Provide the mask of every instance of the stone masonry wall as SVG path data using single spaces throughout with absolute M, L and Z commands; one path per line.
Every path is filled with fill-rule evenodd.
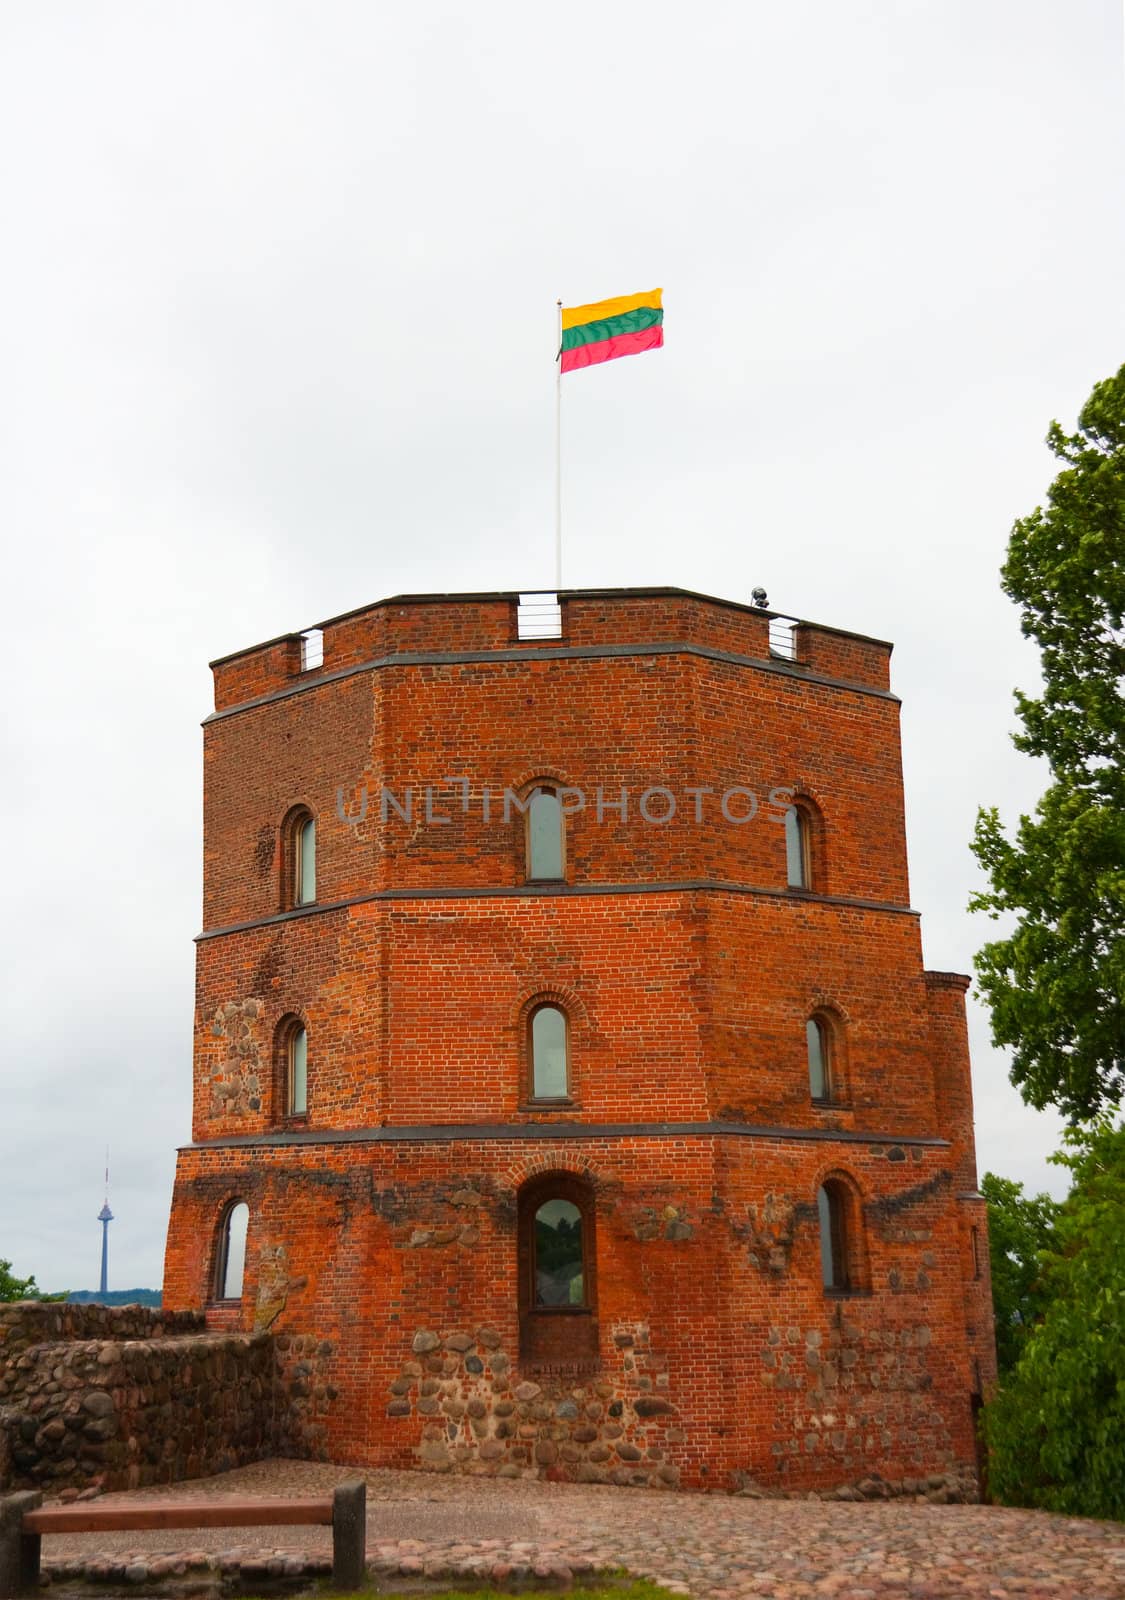
M 0 1307 L 0 1487 L 38 1487 L 50 1492 L 129 1488 L 210 1474 L 275 1453 L 317 1458 L 325 1455 L 324 1411 L 335 1394 L 326 1388 L 321 1370 L 334 1346 L 316 1337 L 286 1334 L 276 1339 L 261 1326 L 246 1334 L 235 1327 L 208 1332 L 200 1312 L 160 1312 L 147 1308 L 24 1302 Z
M 47 1491 L 132 1488 L 216 1473 L 272 1453 L 276 1399 L 274 1351 L 269 1336 L 221 1334 L 131 1341 L 68 1341 L 30 1346 L 0 1373 L 0 1430 L 9 1440 L 9 1486 Z
M 620 1326 L 614 1330 L 613 1342 L 621 1367 L 597 1366 L 588 1376 L 537 1374 L 535 1380 L 522 1376 L 495 1328 L 439 1333 L 421 1328 L 413 1337 L 411 1358 L 403 1362 L 388 1391 L 387 1416 L 421 1422 L 416 1464 L 425 1469 L 517 1478 L 537 1471 L 544 1477 L 662 1488 L 678 1485 L 681 1472 L 667 1451 L 685 1440 L 677 1407 L 669 1400 L 667 1367 L 651 1349 L 648 1326 Z
M 195 1312 L 162 1310 L 138 1305 L 110 1306 L 30 1300 L 0 1305 L 0 1367 L 30 1347 L 48 1342 L 72 1339 L 132 1340 L 185 1335 L 204 1331 L 204 1318 Z

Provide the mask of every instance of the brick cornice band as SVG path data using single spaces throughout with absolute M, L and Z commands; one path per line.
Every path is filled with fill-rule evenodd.
M 439 902 L 452 899 L 533 898 L 558 898 L 592 896 L 625 896 L 651 894 L 726 893 L 760 896 L 786 901 L 889 913 L 917 918 L 921 913 L 910 907 L 887 902 L 736 883 L 724 880 L 693 879 L 634 883 L 562 883 L 549 885 L 541 882 L 484 887 L 460 886 L 385 889 L 339 900 L 299 907 L 260 918 L 203 930 L 194 937 L 195 943 L 327 913 L 342 911 L 370 902 Z
M 687 641 L 656 641 L 644 644 L 535 647 L 530 646 L 461 651 L 398 652 L 328 672 L 312 675 L 272 692 L 212 712 L 203 721 L 203 726 L 358 675 L 398 667 L 420 667 L 464 664 L 521 663 L 530 660 L 587 660 L 682 655 L 745 667 L 795 680 L 844 690 L 899 704 L 901 699 L 891 691 L 813 672 L 797 663 L 763 659 Z
M 967 975 L 950 971 L 926 970 L 922 973 L 924 981 L 928 988 L 946 988 L 963 993 L 967 992 L 971 985 L 973 979 Z
M 819 1141 L 888 1146 L 948 1147 L 949 1141 L 936 1136 L 815 1128 L 794 1128 L 720 1121 L 661 1123 L 588 1124 L 561 1122 L 501 1124 L 442 1124 L 344 1129 L 290 1130 L 215 1138 L 180 1147 L 189 1150 L 365 1143 L 431 1143 L 505 1141 L 603 1140 L 731 1137 L 786 1141 Z

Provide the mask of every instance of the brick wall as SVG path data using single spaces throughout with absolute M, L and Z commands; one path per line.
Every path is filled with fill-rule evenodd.
M 217 928 L 279 912 L 278 830 L 285 814 L 298 802 L 308 805 L 318 822 L 318 896 L 324 903 L 388 889 L 511 888 L 524 883 L 523 822 L 511 801 L 503 824 L 505 789 L 521 792 L 535 779 L 552 779 L 581 793 L 586 806 L 568 819 L 567 880 L 574 885 L 713 878 L 768 892 L 786 888 L 782 805 L 769 802 L 772 790 L 787 786 L 808 800 L 823 820 L 824 858 L 815 863 L 818 892 L 905 906 L 908 898 L 897 701 L 693 655 L 581 659 L 395 665 L 307 689 L 303 693 L 211 723 L 206 728 L 204 927 Z M 669 823 L 644 823 L 640 798 L 655 787 L 671 789 L 677 808 Z M 645 803 L 651 816 L 664 814 L 668 801 L 654 794 Z M 410 797 L 409 823 L 381 796 L 386 789 L 404 810 Z M 442 779 L 468 778 L 467 810 L 462 790 Z M 618 810 L 622 789 L 628 790 L 628 815 Z

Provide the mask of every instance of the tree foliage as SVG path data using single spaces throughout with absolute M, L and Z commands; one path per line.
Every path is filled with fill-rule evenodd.
M 1059 1512 L 1125 1519 L 1125 1128 L 1103 1120 L 1086 1129 L 1067 1132 L 1068 1149 L 1051 1159 L 1072 1169 L 1072 1191 L 1058 1208 L 1051 1245 L 1040 1257 L 1040 1277 L 1034 1291 L 1041 1301 L 1041 1315 L 1028 1332 L 1016 1365 L 984 1412 L 984 1429 L 989 1448 L 989 1483 L 993 1497 L 1005 1503 L 1035 1506 Z
M 991 1281 L 995 1317 L 998 1366 L 1002 1378 L 1015 1366 L 1029 1333 L 1045 1308 L 1040 1256 L 1052 1243 L 1059 1204 L 1045 1193 L 1026 1197 L 1021 1183 L 986 1173 L 980 1185 L 988 1206 Z
M 1125 368 L 1095 387 L 1071 436 L 1053 422 L 1047 443 L 1064 466 L 1049 489 L 1047 506 L 1014 523 L 1002 577 L 1003 590 L 1021 607 L 1021 629 L 1040 646 L 1043 686 L 1041 695 L 1015 694 L 1022 730 L 1013 736 L 1017 748 L 1048 760 L 1052 781 L 1032 817 L 1021 816 L 1014 841 L 1008 839 L 995 808 L 979 811 L 973 848 L 992 885 L 971 899 L 972 909 L 1018 917 L 1011 936 L 986 944 L 975 959 L 979 986 L 991 1010 L 994 1043 L 1013 1048 L 1011 1077 L 1027 1101 L 1039 1108 L 1054 1103 L 1072 1120 L 1088 1119 L 1125 1097 L 1125 700 L 1125 632 Z
M 24 1279 L 17 1278 L 12 1274 L 10 1261 L 0 1258 L 0 1302 L 12 1302 L 22 1300 L 65 1300 L 67 1292 L 51 1295 L 44 1294 L 37 1286 L 34 1275 Z

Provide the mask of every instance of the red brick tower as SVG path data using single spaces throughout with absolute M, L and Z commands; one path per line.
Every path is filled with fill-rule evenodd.
M 204 926 L 198 944 L 193 1143 L 179 1154 L 166 1261 L 165 1305 L 206 1308 L 215 1326 L 271 1328 L 305 1402 L 314 1445 L 343 1461 L 614 1481 L 815 1488 L 973 1472 L 972 1401 L 994 1372 L 984 1207 L 976 1189 L 963 977 L 923 971 L 917 914 L 909 908 L 897 702 L 888 687 L 889 644 L 802 622 L 771 650 L 769 613 L 673 589 L 564 593 L 556 637 L 524 638 L 516 595 L 405 596 L 324 623 L 323 661 L 313 666 L 301 635 L 279 639 L 215 662 L 216 712 L 206 721 Z

